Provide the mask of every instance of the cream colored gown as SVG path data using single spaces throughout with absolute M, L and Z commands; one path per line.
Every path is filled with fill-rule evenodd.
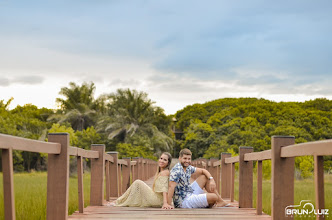
M 115 202 L 115 206 L 119 206 L 142 207 L 162 207 L 163 203 L 163 192 L 168 192 L 168 186 L 169 176 L 158 176 L 154 184 L 154 190 L 151 189 L 147 184 L 140 180 L 137 180 L 133 182 L 133 183 L 122 196 L 118 198 Z

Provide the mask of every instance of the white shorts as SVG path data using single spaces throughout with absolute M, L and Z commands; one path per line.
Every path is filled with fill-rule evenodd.
M 192 194 L 186 197 L 182 203 L 181 208 L 205 208 L 209 206 L 207 199 L 206 193 L 200 187 L 196 181 L 194 181 L 191 185 L 192 189 L 194 190 Z

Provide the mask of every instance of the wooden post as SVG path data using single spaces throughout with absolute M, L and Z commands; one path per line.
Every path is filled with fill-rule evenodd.
M 231 169 L 230 187 L 230 201 L 233 202 L 234 202 L 234 193 L 235 187 L 234 183 L 235 177 L 235 163 L 231 163 L 230 166 L 231 166 L 230 170 Z
M 126 167 L 125 165 L 123 166 L 122 177 L 122 192 L 124 192 L 129 188 L 130 184 L 130 178 L 131 164 L 130 166 L 131 159 L 129 156 L 128 158 L 124 158 L 122 159 L 126 161 L 128 165 Z
M 90 205 L 93 206 L 101 206 L 103 205 L 104 193 L 104 182 L 105 162 L 104 154 L 105 152 L 105 145 L 98 144 L 92 144 L 91 146 L 91 150 L 100 152 L 99 153 L 99 158 L 94 159 L 96 158 L 91 159 L 91 176 L 90 197 Z
M 321 212 L 321 210 L 324 209 L 325 205 L 324 194 L 324 160 L 323 156 L 319 156 L 315 155 L 314 158 L 314 170 L 315 190 L 315 195 L 316 205 L 315 203 L 317 213 L 322 213 Z M 316 214 L 316 219 L 324 219 L 324 215 L 320 215 Z
M 280 158 L 281 148 L 295 143 L 295 138 L 292 136 L 273 136 L 271 142 L 272 147 L 271 148 L 272 177 L 272 185 L 271 183 L 272 190 L 271 194 L 272 198 L 271 213 L 272 211 L 272 219 L 276 220 L 285 219 L 294 219 L 290 216 L 286 217 L 285 212 L 285 208 L 290 205 L 294 205 L 294 158 Z
M 78 197 L 79 209 L 79 213 L 83 213 L 84 211 L 84 196 L 83 179 L 83 158 L 81 156 L 77 156 L 77 166 L 78 184 Z
M 262 213 L 262 161 L 257 161 L 257 190 L 256 207 L 256 213 L 257 215 L 261 215 Z
M 48 141 L 62 144 L 61 145 L 61 154 L 48 154 L 47 194 L 47 219 L 49 220 L 53 219 L 55 220 L 68 218 L 68 202 L 69 180 L 69 155 L 68 151 L 69 143 L 69 133 L 49 133 L 48 136 Z
M 201 158 L 203 162 L 204 160 L 205 164 L 203 167 L 205 169 L 209 168 L 208 167 L 208 159 L 204 158 Z
M 230 179 L 229 164 L 227 164 L 225 163 L 225 159 L 231 157 L 231 154 L 229 153 L 221 153 L 221 197 L 224 198 L 230 198 Z
M 105 170 L 106 186 L 106 201 L 110 201 L 110 161 L 106 160 L 108 161 L 105 161 L 105 166 L 106 172 Z
M 209 160 L 211 164 L 210 169 L 210 173 L 213 177 L 215 181 L 216 185 L 216 189 L 219 193 L 218 183 L 218 180 L 217 167 L 215 167 L 214 168 L 213 163 L 219 160 L 216 158 L 210 158 L 210 160 Z
M 110 177 L 111 181 L 110 193 L 110 197 L 117 197 L 119 196 L 119 192 L 118 187 L 119 187 L 118 182 L 119 175 L 118 172 L 118 152 L 107 152 L 107 154 L 110 154 L 113 158 L 113 163 L 110 163 Z
M 216 180 L 217 190 L 220 195 L 221 193 L 221 183 L 220 178 L 221 174 L 220 176 L 220 169 L 221 171 L 220 166 L 219 164 L 216 168 Z
M 244 154 L 253 152 L 253 148 L 251 147 L 240 147 L 239 150 L 239 208 L 252 208 L 253 198 L 253 161 L 244 161 Z
M 144 177 L 145 179 L 143 180 L 148 180 L 149 176 L 148 171 L 148 161 L 149 160 L 145 159 L 144 169 L 145 167 L 144 171 L 146 172 L 144 172 L 145 176 Z
M 140 157 L 137 164 L 138 178 L 138 179 L 143 180 L 144 171 L 143 164 L 143 159 L 141 158 Z
M 12 149 L 10 148 L 8 149 L 2 149 L 2 164 L 3 180 L 4 200 L 4 219 L 7 220 L 16 219 L 15 212 L 15 199 L 14 194 L 13 173 L 13 156 Z
M 132 177 L 132 182 L 133 182 L 138 179 L 138 169 L 139 157 L 135 157 L 131 160 L 134 161 L 136 161 L 136 165 L 133 166 Z
M 118 164 L 118 182 L 119 188 L 118 186 L 119 191 L 119 195 L 122 195 L 123 194 L 122 189 L 122 179 L 123 175 L 122 170 L 122 165 L 120 164 Z

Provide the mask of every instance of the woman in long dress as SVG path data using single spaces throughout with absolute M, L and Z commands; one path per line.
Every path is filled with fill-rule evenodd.
M 169 174 L 170 174 L 169 169 L 172 159 L 171 155 L 167 152 L 161 153 L 158 163 L 158 169 L 153 185 L 152 189 L 145 183 L 140 180 L 135 180 L 125 193 L 115 201 L 115 206 L 145 207 L 160 207 L 163 209 L 170 209 L 174 208 L 167 203 L 168 190 Z

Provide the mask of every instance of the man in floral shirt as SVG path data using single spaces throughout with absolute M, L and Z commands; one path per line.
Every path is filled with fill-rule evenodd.
M 176 164 L 170 172 L 169 186 L 168 195 L 168 202 L 171 206 L 173 198 L 174 206 L 177 208 L 202 208 L 211 207 L 215 205 L 219 207 L 222 206 L 228 206 L 227 202 L 224 202 L 216 190 L 216 184 L 212 176 L 207 170 L 199 168 L 194 167 L 190 165 L 191 161 L 191 157 L 192 153 L 189 149 L 184 149 L 180 151 L 179 158 L 180 162 Z M 190 185 L 190 178 L 193 173 L 199 175 L 197 179 Z M 209 193 L 204 193 L 204 187 Z

